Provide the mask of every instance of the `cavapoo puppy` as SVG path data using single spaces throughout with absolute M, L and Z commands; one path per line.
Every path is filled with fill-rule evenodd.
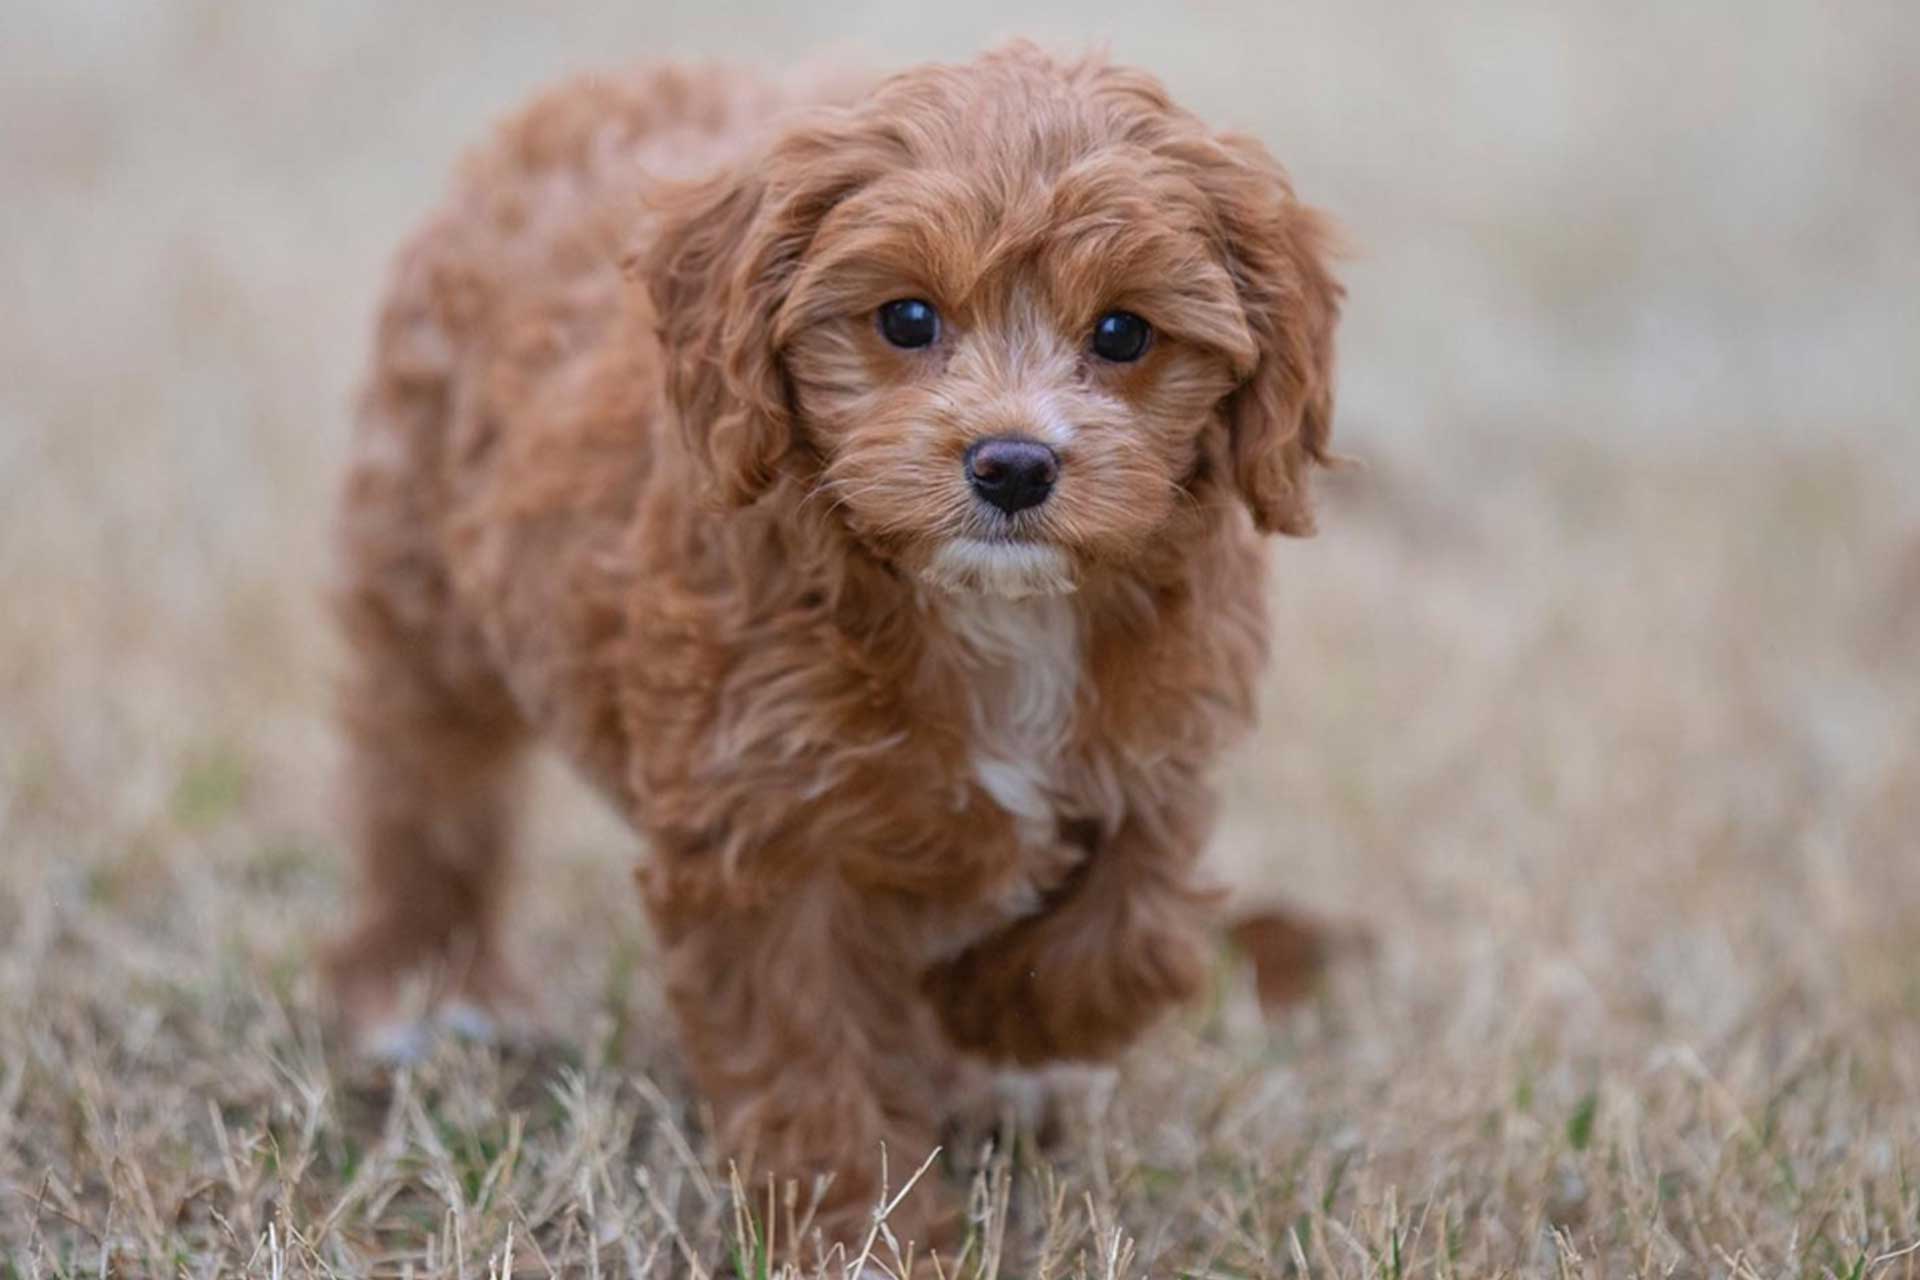
M 402 980 L 425 968 L 447 976 L 443 1013 L 514 1017 L 535 995 L 503 962 L 500 934 L 516 767 L 533 738 L 555 745 L 647 839 L 640 893 L 662 944 L 669 1001 L 724 1150 L 760 1177 L 830 1178 L 817 1221 L 843 1241 L 870 1220 L 885 1149 L 895 1185 L 927 1155 L 967 1070 L 1111 1057 L 1203 983 L 1217 899 L 1195 877 L 1210 820 L 1209 765 L 1250 722 L 1266 643 L 1264 533 L 1309 533 L 1308 472 L 1327 457 L 1339 288 L 1328 268 L 1329 230 L 1257 141 L 1211 131 L 1141 71 L 1013 46 L 958 66 L 924 66 L 857 90 L 796 91 L 712 71 L 656 70 L 573 81 L 533 103 L 468 160 L 449 200 L 400 254 L 382 316 L 342 505 L 350 799 L 365 893 L 356 927 L 331 960 L 334 991 L 363 1045 L 403 1032 Z M 935 1240 L 954 1221 L 930 1175 L 889 1221 L 899 1239 Z

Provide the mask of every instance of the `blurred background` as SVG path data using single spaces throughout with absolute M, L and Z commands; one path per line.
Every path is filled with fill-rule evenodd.
M 1660 1247 L 1755 1241 L 1793 1263 L 1829 1185 L 1846 1231 L 1897 1238 L 1911 1192 L 1862 1192 L 1920 1154 L 1911 1108 L 1920 1080 L 1920 258 L 1920 9 L 1897 1 L 1710 0 L 1672 6 L 1528 0 L 909 5 L 235 3 L 13 0 L 0 15 L 0 999 L 0 1192 L 56 1170 L 89 1220 L 116 1186 L 106 1152 L 140 1165 L 183 1089 L 283 1088 L 234 1046 L 298 1044 L 316 1015 L 309 950 L 344 901 L 344 852 L 331 813 L 327 684 L 338 654 L 319 606 L 334 478 L 387 255 L 433 204 L 456 157 L 496 116 L 557 75 L 650 59 L 871 64 L 958 57 L 1011 34 L 1145 65 L 1209 120 L 1257 133 L 1352 239 L 1336 444 L 1357 463 L 1324 484 L 1323 534 L 1276 557 L 1276 663 L 1261 736 L 1235 760 L 1217 862 L 1241 891 L 1364 923 L 1382 943 L 1366 977 L 1287 1034 L 1283 1082 L 1244 1129 L 1270 1148 L 1320 1150 L 1340 1124 L 1371 1174 L 1327 1201 L 1364 1218 L 1388 1188 L 1479 1203 L 1478 1238 L 1526 1257 L 1564 1182 L 1500 1179 L 1580 1152 L 1565 1114 L 1631 1152 L 1621 1184 L 1587 1170 L 1579 1215 L 1602 1254 L 1625 1239 L 1592 1204 L 1630 1205 L 1638 1175 L 1693 1178 L 1697 1219 Z M 634 850 L 606 819 L 553 777 L 530 841 L 547 871 L 525 903 L 527 946 L 572 1032 L 658 1006 L 624 872 Z M 54 1080 L 87 1081 L 100 1139 L 55 1136 Z M 1193 1098 L 1263 1056 L 1239 1032 L 1208 1070 L 1181 1069 Z M 1720 1163 L 1742 1124 L 1764 1152 L 1747 1198 Z M 1521 1082 L 1538 1122 L 1482 1131 L 1477 1116 L 1512 1112 Z M 1759 1190 L 1778 1167 L 1797 1172 L 1790 1198 Z

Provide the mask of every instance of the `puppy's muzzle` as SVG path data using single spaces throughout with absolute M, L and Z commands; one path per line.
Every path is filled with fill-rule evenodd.
M 1036 441 L 1007 437 L 995 437 L 975 443 L 965 455 L 965 469 L 970 486 L 979 497 L 1009 515 L 1038 505 L 1047 499 L 1058 477 L 1059 459 L 1052 449 Z

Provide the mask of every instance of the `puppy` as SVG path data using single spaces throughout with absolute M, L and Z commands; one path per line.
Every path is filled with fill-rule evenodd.
M 555 745 L 647 839 L 641 896 L 663 946 L 666 992 L 724 1150 L 764 1174 L 828 1181 L 818 1222 L 843 1241 L 871 1220 L 884 1147 L 895 1185 L 927 1155 L 968 1065 L 1108 1059 L 1203 983 L 1215 897 L 1195 881 L 1212 809 L 1208 766 L 1251 721 L 1266 642 L 1263 533 L 1309 533 L 1308 472 L 1327 457 L 1339 288 L 1328 267 L 1329 230 L 1258 142 L 1211 132 L 1143 72 L 1015 45 L 961 66 L 922 66 L 857 92 L 785 89 L 711 72 L 658 70 L 571 82 L 534 103 L 469 159 L 449 201 L 401 251 L 382 315 L 341 509 L 342 615 L 353 668 L 344 700 L 353 833 L 365 887 L 358 923 L 330 962 L 344 1016 L 368 1044 L 396 1032 L 402 979 L 423 967 L 451 975 L 450 1007 L 512 1018 L 534 997 L 502 961 L 501 926 L 516 764 L 533 737 Z M 889 1219 L 899 1238 L 937 1241 L 954 1224 L 929 1176 Z

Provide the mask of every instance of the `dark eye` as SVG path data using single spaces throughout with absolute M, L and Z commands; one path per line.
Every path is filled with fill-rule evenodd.
M 920 299 L 902 299 L 888 302 L 879 309 L 878 320 L 880 331 L 889 343 L 897 347 L 910 349 L 927 347 L 936 340 L 939 330 L 939 317 L 932 305 Z
M 1151 326 L 1140 316 L 1126 311 L 1114 311 L 1105 314 L 1097 321 L 1093 332 L 1092 347 L 1095 354 L 1111 362 L 1126 363 L 1138 360 L 1147 348 L 1152 332 Z

